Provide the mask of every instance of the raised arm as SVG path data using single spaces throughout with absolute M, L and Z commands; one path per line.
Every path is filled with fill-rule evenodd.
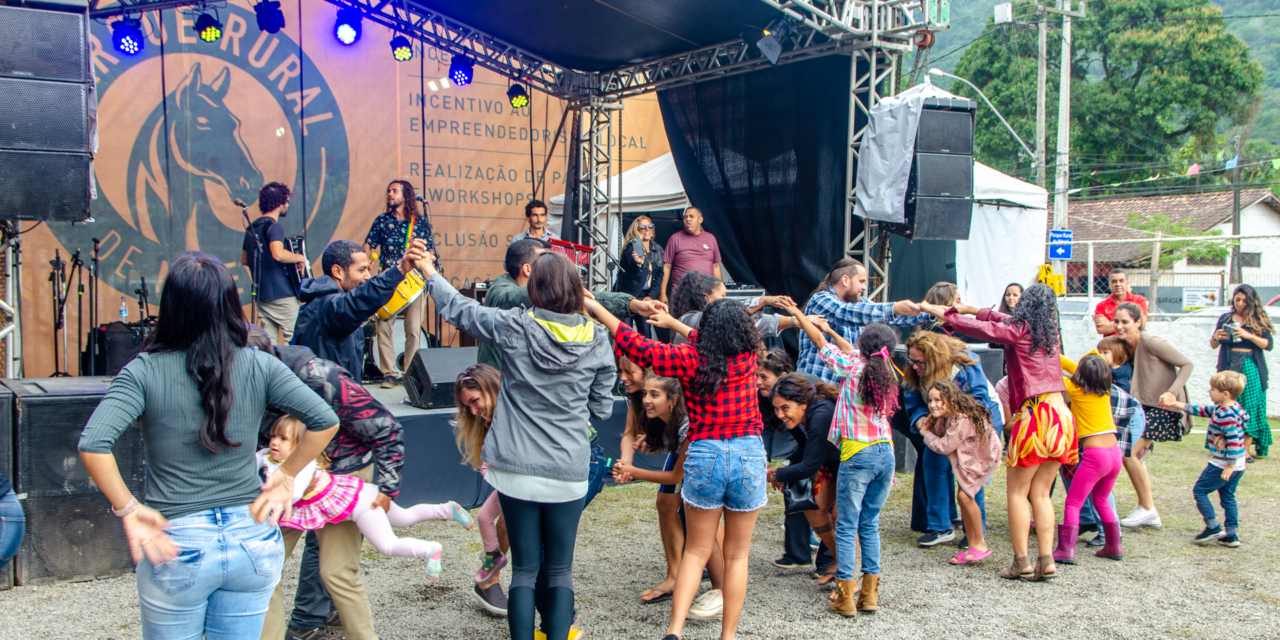
M 495 346 L 502 330 L 506 325 L 506 317 L 507 311 L 483 306 L 474 300 L 461 295 L 439 274 L 429 260 L 421 260 L 417 263 L 427 277 L 426 286 L 429 294 L 435 302 L 439 313 L 445 321 L 481 341 Z
M 807 318 L 798 306 L 793 305 L 785 308 L 786 310 L 814 344 L 815 348 L 820 349 L 825 346 L 827 342 L 822 331 Z

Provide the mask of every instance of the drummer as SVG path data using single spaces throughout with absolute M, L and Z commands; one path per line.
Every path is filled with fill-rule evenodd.
M 397 268 L 388 269 L 373 277 L 368 253 L 360 245 L 348 240 L 336 240 L 327 245 L 322 256 L 323 275 L 302 281 L 300 296 L 303 305 L 299 314 L 291 344 L 308 347 L 319 357 L 335 362 L 356 375 L 362 370 L 364 347 L 360 327 L 380 308 L 392 299 L 397 287 L 414 267 L 414 263 L 428 256 L 426 240 L 415 239 L 398 262 Z
M 423 240 L 429 254 L 434 257 L 436 269 L 440 267 L 433 240 L 432 228 L 428 221 L 421 215 L 413 186 L 405 180 L 394 180 L 388 186 L 386 192 L 386 211 L 375 219 L 364 242 L 364 251 L 376 261 L 378 270 L 393 269 L 401 259 L 408 241 L 410 226 L 414 238 Z M 395 316 L 376 320 L 379 367 L 385 376 L 381 388 L 393 388 L 401 379 L 396 360 L 396 351 L 393 339 Z M 424 314 L 426 296 L 419 296 L 403 308 L 405 343 L 405 366 L 418 349 Z

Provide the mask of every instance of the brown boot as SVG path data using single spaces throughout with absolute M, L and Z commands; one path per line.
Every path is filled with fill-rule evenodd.
M 879 575 L 863 574 L 862 584 L 857 599 L 857 609 L 860 613 L 867 614 L 874 614 L 878 611 L 877 598 L 877 594 Z
M 853 616 L 857 614 L 856 600 L 858 595 L 856 592 L 857 586 L 855 580 L 851 579 L 847 580 L 836 579 L 836 599 L 829 604 L 828 611 L 847 617 Z

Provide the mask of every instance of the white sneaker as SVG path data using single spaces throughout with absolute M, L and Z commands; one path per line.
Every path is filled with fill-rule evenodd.
M 1128 528 L 1137 528 L 1145 526 L 1158 528 L 1162 526 L 1157 510 L 1147 510 L 1138 505 L 1128 517 L 1120 521 L 1121 526 Z
M 692 604 L 688 613 L 689 618 L 697 620 L 722 619 L 724 602 L 722 591 L 718 589 L 712 589 L 699 596 Z

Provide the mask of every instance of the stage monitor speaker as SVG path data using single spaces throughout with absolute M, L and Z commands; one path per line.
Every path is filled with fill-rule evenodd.
M 65 153 L 0 150 L 0 220 L 83 222 L 89 218 L 90 193 L 89 188 L 90 156 L 85 153 Z
M 64 377 L 60 378 L 5 380 L 2 384 L 13 393 L 16 456 L 13 481 L 16 492 L 27 495 L 23 502 L 27 523 L 26 538 L 15 562 L 16 584 L 25 585 L 117 575 L 132 571 L 132 563 L 119 520 L 109 513 L 109 503 L 89 476 L 77 452 L 81 432 L 109 387 L 110 377 Z M 145 466 L 140 428 L 136 421 L 121 434 L 112 450 L 126 486 L 137 496 L 144 496 Z
M 91 85 L 83 84 L 10 78 L 0 78 L 0 148 L 11 150 L 26 150 L 88 153 L 90 149 L 88 117 L 88 96 Z
M 908 184 L 908 195 L 962 198 L 973 198 L 973 156 L 964 155 L 917 153 L 914 158 Z
M 53 11 L 0 5 L 0 76 L 42 80 L 53 80 L 82 83 L 90 82 L 87 40 L 87 16 L 82 12 Z
M 419 349 L 413 358 L 405 375 L 404 383 L 409 403 L 413 406 L 424 409 L 454 407 L 454 383 L 458 375 L 477 362 L 478 347 L 457 347 L 453 348 Z

